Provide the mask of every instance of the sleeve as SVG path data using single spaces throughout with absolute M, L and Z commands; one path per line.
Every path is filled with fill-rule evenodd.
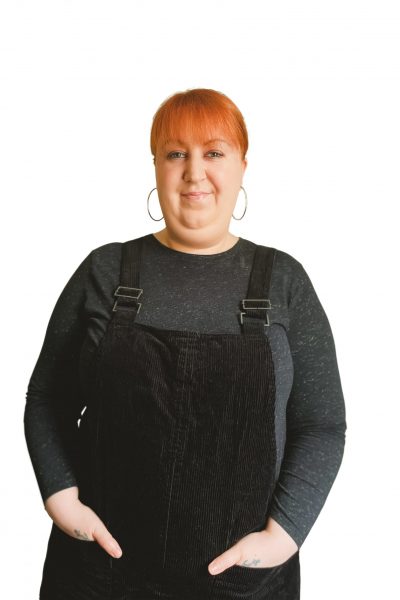
M 74 456 L 74 440 L 77 433 L 77 420 L 80 415 L 78 370 L 80 349 L 86 332 L 84 310 L 86 285 L 89 276 L 92 252 L 81 263 L 66 284 L 55 305 L 49 320 L 41 350 L 27 387 L 24 415 L 24 431 L 28 450 L 43 502 L 52 494 L 63 489 L 77 485 L 75 465 L 78 457 Z
M 290 288 L 288 337 L 294 368 L 293 381 L 286 412 L 286 442 L 284 455 L 271 506 L 270 516 L 284 528 L 300 547 L 314 524 L 326 500 L 338 472 L 344 453 L 346 425 L 345 406 L 334 341 L 329 321 L 308 275 L 301 264 L 297 260 L 298 276 L 294 277 Z

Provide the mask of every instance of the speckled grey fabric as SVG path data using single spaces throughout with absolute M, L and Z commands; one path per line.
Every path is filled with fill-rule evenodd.
M 276 391 L 276 439 L 278 459 L 276 474 L 276 486 L 270 514 L 292 537 L 300 548 L 321 510 L 339 469 L 344 451 L 346 426 L 345 407 L 333 337 L 329 322 L 308 275 L 300 262 L 284 251 L 277 249 L 271 280 L 270 297 L 272 308 L 269 312 L 270 326 L 265 328 L 270 341 L 274 364 Z M 42 348 L 28 384 L 24 417 L 25 434 L 29 452 L 43 501 L 57 491 L 77 484 L 74 474 L 72 454 L 68 436 L 54 416 L 61 406 L 67 416 L 78 418 L 83 407 L 79 395 L 79 355 L 84 343 L 94 353 L 103 336 L 110 318 L 114 299 L 113 294 L 118 284 L 122 242 L 111 242 L 92 250 L 77 268 L 63 289 L 50 317 Z M 168 329 L 186 329 L 209 333 L 240 333 L 239 304 L 246 294 L 256 244 L 243 238 L 227 251 L 210 255 L 190 254 L 171 249 L 160 243 L 151 233 L 144 237 L 144 258 L 141 271 L 142 305 L 136 322 Z

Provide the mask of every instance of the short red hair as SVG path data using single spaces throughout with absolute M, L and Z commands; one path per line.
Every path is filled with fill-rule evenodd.
M 248 148 L 248 135 L 243 116 L 236 105 L 224 94 L 213 89 L 196 88 L 178 92 L 167 98 L 160 106 L 154 116 L 150 136 L 150 144 L 154 162 L 157 149 L 163 147 L 166 142 L 171 139 L 178 139 L 185 135 L 189 138 L 200 143 L 212 138 L 216 133 L 221 134 L 241 151 L 242 159 L 245 159 Z

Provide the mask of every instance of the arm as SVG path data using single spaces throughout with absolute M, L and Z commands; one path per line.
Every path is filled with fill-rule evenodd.
M 90 253 L 78 267 L 65 286 L 55 305 L 49 321 L 41 350 L 28 384 L 24 416 L 24 429 L 27 446 L 43 501 L 56 492 L 77 485 L 75 465 L 77 457 L 74 456 L 74 437 L 77 431 L 77 420 L 80 414 L 78 379 L 78 365 L 80 348 L 85 334 L 84 308 L 86 283 L 89 275 Z
M 266 526 L 267 531 L 273 530 L 290 544 L 294 542 L 300 547 L 320 513 L 338 472 L 344 452 L 346 425 L 344 400 L 333 337 L 329 322 L 309 277 L 301 264 L 296 261 L 298 275 L 293 279 L 289 302 L 289 325 L 288 336 L 294 367 L 294 379 L 287 407 L 287 434 L 285 452 L 271 506 L 270 517 Z
M 28 385 L 24 418 L 25 435 L 30 456 L 46 511 L 57 526 L 68 535 L 88 541 L 94 541 L 113 557 L 118 558 L 123 554 L 118 544 L 99 517 L 91 508 L 80 501 L 77 477 L 77 468 L 79 457 L 75 453 L 78 428 L 77 423 L 81 408 L 79 381 L 79 360 L 81 347 L 86 334 L 85 301 L 90 280 L 92 252 L 83 261 L 68 281 L 56 303 L 49 321 L 43 345 Z

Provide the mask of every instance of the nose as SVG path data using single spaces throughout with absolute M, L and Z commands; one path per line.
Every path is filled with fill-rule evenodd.
M 187 160 L 185 165 L 184 174 L 184 181 L 199 181 L 203 180 L 206 176 L 205 167 L 202 158 L 195 156 L 190 156 Z

